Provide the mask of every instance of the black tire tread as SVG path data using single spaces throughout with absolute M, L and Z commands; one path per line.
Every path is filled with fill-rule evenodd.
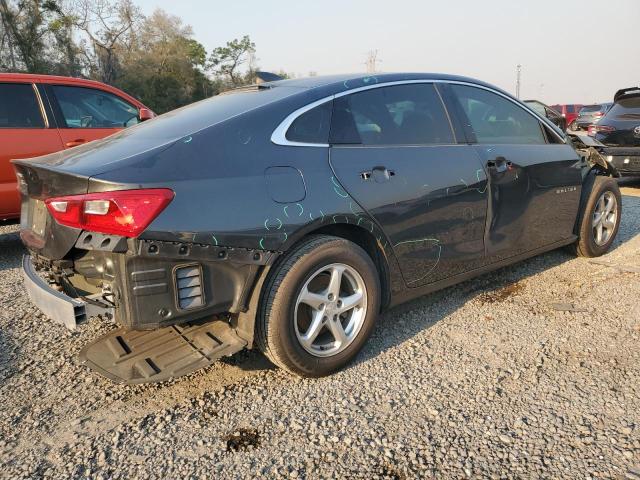
M 275 340 L 269 327 L 270 313 L 278 308 L 278 303 L 283 301 L 287 297 L 276 294 L 291 268 L 305 257 L 324 244 L 339 241 L 352 245 L 349 241 L 339 237 L 324 235 L 312 235 L 305 239 L 286 255 L 282 261 L 274 266 L 275 272 L 268 280 L 263 290 L 256 320 L 256 342 L 259 348 L 273 364 L 299 376 L 299 370 L 283 355 L 274 348 Z

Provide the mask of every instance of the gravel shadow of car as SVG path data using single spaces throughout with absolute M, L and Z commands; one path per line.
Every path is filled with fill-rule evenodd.
M 19 232 L 19 226 L 12 222 L 0 222 L 0 271 L 20 267 L 22 255 L 26 252 L 20 239 Z
M 352 368 L 357 365 L 379 355 L 385 351 L 410 339 L 422 331 L 431 327 L 470 301 L 480 296 L 483 303 L 492 303 L 499 302 L 519 291 L 524 279 L 560 265 L 576 257 L 566 249 L 558 249 L 497 270 L 433 293 L 393 308 L 381 315 L 372 336 L 356 359 L 348 368 Z M 613 252 L 623 244 L 639 234 L 639 226 L 632 221 L 624 221 L 631 214 L 625 212 L 633 209 L 639 211 L 634 217 L 640 216 L 640 189 L 637 196 L 623 194 L 623 217 L 617 237 L 609 252 Z M 404 320 L 410 316 L 411 321 Z
M 13 361 L 19 356 L 19 347 L 14 341 L 1 330 L 0 331 L 0 386 L 4 385 L 8 379 L 9 379 L 19 371 Z

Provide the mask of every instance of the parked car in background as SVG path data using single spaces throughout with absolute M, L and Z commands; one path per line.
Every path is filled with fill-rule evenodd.
M 602 103 L 600 104 L 595 104 L 582 107 L 575 122 L 576 130 L 586 130 L 591 125 L 598 123 L 601 119 L 611 107 L 613 103 Z
M 621 175 L 630 176 L 640 176 L 640 87 L 633 87 L 620 90 L 615 94 L 613 105 L 601 119 L 598 123 L 589 127 L 589 135 L 606 147 L 599 150 L 606 159 Z
M 558 112 L 565 118 L 568 129 L 574 129 L 574 122 L 578 115 L 579 110 L 584 105 L 580 104 L 557 104 L 551 106 L 552 109 Z
M 96 81 L 66 77 L 41 75 L 0 73 L 0 219 L 17 218 L 20 214 L 20 203 L 15 174 L 9 160 L 39 156 L 69 148 L 110 135 L 121 129 L 153 117 L 154 113 L 134 98 L 118 89 Z
M 31 255 L 24 258 L 25 285 L 34 303 L 53 320 L 73 328 L 89 315 L 106 315 L 123 325 L 85 347 L 80 357 L 96 371 L 119 382 L 152 382 L 176 377 L 246 348 L 258 347 L 277 365 L 302 376 L 324 376 L 346 365 L 364 345 L 381 310 L 548 250 L 571 245 L 580 256 L 601 256 L 612 246 L 620 221 L 621 195 L 607 165 L 595 165 L 582 158 L 553 123 L 504 91 L 478 80 L 442 74 L 399 73 L 370 76 L 339 75 L 268 82 L 215 96 L 97 142 L 66 152 L 14 163 L 19 175 L 25 215 L 20 235 Z M 45 273 L 56 289 L 41 279 Z
M 537 100 L 525 100 L 524 102 L 531 108 L 539 114 L 547 118 L 559 128 L 563 131 L 565 131 L 567 127 L 566 119 L 558 112 L 554 110 L 550 107 L 543 103 Z

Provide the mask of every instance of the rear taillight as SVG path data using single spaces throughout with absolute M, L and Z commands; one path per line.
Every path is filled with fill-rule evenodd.
M 59 224 L 85 230 L 129 237 L 138 237 L 144 230 L 174 198 L 174 191 L 167 189 L 139 189 L 137 190 L 122 190 L 51 198 L 44 201 L 50 213 Z
M 597 132 L 598 133 L 607 133 L 612 132 L 616 130 L 615 127 L 603 125 L 590 125 L 588 128 L 588 135 L 591 136 L 595 136 Z

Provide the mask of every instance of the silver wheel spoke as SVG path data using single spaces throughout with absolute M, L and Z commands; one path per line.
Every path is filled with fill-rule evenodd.
M 349 296 L 340 298 L 341 306 L 337 309 L 338 313 L 343 313 L 354 308 L 359 306 L 362 302 L 363 298 L 363 294 L 360 292 L 356 292 Z
M 333 298 L 338 298 L 340 292 L 340 288 L 342 281 L 342 276 L 344 271 L 344 267 L 340 266 L 334 266 L 331 270 L 331 275 L 327 291 L 328 295 L 333 295 Z
M 330 319 L 328 326 L 338 346 L 342 345 L 348 340 L 345 331 L 339 318 L 337 319 Z
M 314 311 L 312 320 L 310 325 L 306 333 L 300 337 L 300 341 L 304 346 L 311 347 L 314 341 L 322 329 L 324 324 L 322 311 Z
M 312 309 L 316 310 L 320 310 L 322 305 L 326 302 L 326 298 L 323 295 L 315 293 L 309 291 L 306 286 L 301 293 L 299 298 L 299 302 L 309 305 Z
M 599 223 L 596 228 L 596 240 L 599 244 L 600 243 L 602 242 L 603 230 L 603 225 L 600 223 Z
M 594 214 L 594 218 L 593 223 L 594 227 L 598 225 L 602 222 L 603 216 L 604 215 L 600 212 L 595 212 Z
M 606 198 L 606 202 L 604 212 L 606 217 L 613 209 L 615 205 L 615 200 L 613 196 L 611 196 Z
M 605 218 L 602 223 L 605 228 L 608 229 L 613 229 L 615 225 L 615 220 L 609 219 L 610 218 Z

